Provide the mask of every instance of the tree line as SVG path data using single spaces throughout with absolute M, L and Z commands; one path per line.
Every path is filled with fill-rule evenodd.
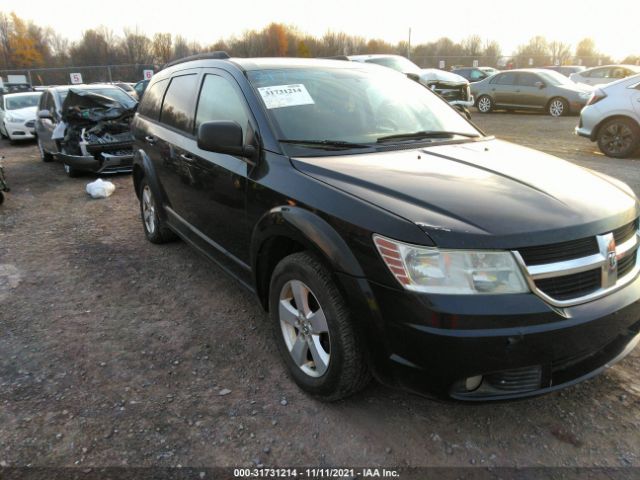
M 446 66 L 471 64 L 477 58 L 484 66 L 501 66 L 501 60 L 509 56 L 509 62 L 514 66 L 578 63 L 588 66 L 612 62 L 612 58 L 598 51 L 592 39 L 586 38 L 579 42 L 574 49 L 569 44 L 558 41 L 549 41 L 539 35 L 506 57 L 496 41 L 483 39 L 478 35 L 471 35 L 459 43 L 445 37 L 434 41 L 411 46 L 406 42 L 391 43 L 381 39 L 370 39 L 341 32 L 328 31 L 321 38 L 309 35 L 292 26 L 272 23 L 260 30 L 248 30 L 239 35 L 207 44 L 190 41 L 180 34 L 160 33 L 148 36 L 136 28 L 125 28 L 121 35 L 104 26 L 85 30 L 79 40 L 72 42 L 49 27 L 43 27 L 12 13 L 0 12 L 0 70 L 76 66 L 134 64 L 161 65 L 174 59 L 202 52 L 221 50 L 238 57 L 270 56 L 325 57 L 341 55 L 382 53 L 406 55 L 423 67 L 436 67 L 441 59 L 446 61 Z M 623 63 L 635 63 L 640 61 L 640 56 L 628 56 Z

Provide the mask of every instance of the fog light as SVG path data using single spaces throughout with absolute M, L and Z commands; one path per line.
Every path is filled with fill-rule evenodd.
M 465 387 L 467 391 L 473 391 L 477 389 L 481 384 L 483 379 L 483 375 L 476 375 L 478 376 L 468 377 L 465 381 Z

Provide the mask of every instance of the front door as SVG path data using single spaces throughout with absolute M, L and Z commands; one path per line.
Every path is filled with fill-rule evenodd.
M 245 200 L 248 174 L 252 166 L 248 159 L 226 154 L 205 151 L 194 146 L 185 159 L 194 175 L 194 181 L 188 192 L 188 200 L 193 209 L 191 220 L 192 225 L 227 253 L 248 264 L 250 259 L 249 250 L 250 229 L 247 223 L 245 211 Z M 253 143 L 256 126 L 241 90 L 231 75 L 219 69 L 204 69 L 195 116 L 195 130 L 196 135 L 200 124 L 209 121 L 235 121 L 242 127 L 245 143 Z

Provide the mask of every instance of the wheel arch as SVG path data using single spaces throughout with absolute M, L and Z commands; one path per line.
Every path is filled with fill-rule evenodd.
M 295 252 L 306 250 L 313 252 L 334 272 L 339 272 L 358 277 L 363 277 L 364 273 L 360 265 L 344 240 L 328 222 L 316 214 L 301 207 L 287 206 L 278 206 L 264 214 L 254 228 L 251 241 L 251 263 L 257 295 L 264 309 L 268 311 L 269 284 L 272 272 L 279 261 L 283 258 Z
M 162 206 L 166 203 L 166 195 L 165 195 L 155 171 L 153 164 L 144 150 L 139 149 L 134 152 L 134 157 L 132 173 L 132 177 L 135 193 L 138 198 L 140 193 L 139 190 L 140 184 L 143 178 L 146 178 L 155 198 L 160 200 L 159 204 L 158 213 L 161 219 L 166 220 L 166 212 Z
M 625 113 L 616 113 L 606 117 L 599 121 L 593 129 L 591 135 L 591 140 L 596 141 L 598 137 L 601 127 L 607 122 L 614 119 L 623 119 L 632 121 L 640 130 L 640 123 L 636 119 L 629 115 Z

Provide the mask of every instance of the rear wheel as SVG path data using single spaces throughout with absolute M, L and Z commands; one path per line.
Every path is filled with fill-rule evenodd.
M 278 348 L 292 378 L 301 389 L 325 401 L 334 401 L 350 396 L 365 387 L 370 379 L 370 375 L 363 340 L 356 330 L 344 300 L 333 281 L 329 270 L 313 255 L 306 251 L 289 255 L 277 265 L 271 278 L 269 298 L 270 314 Z
M 569 114 L 569 107 L 568 103 L 565 99 L 557 97 L 551 100 L 548 105 L 548 112 L 551 116 L 556 117 L 560 117 Z
M 633 154 L 640 144 L 640 127 L 629 119 L 621 118 L 614 118 L 607 121 L 599 128 L 597 138 L 598 145 L 601 151 L 607 156 L 617 158 L 625 158 Z
M 174 232 L 170 230 L 159 216 L 158 211 L 158 204 L 152 191 L 146 179 L 144 177 L 140 182 L 139 189 L 139 193 L 141 217 L 146 238 L 151 242 L 157 244 L 162 244 L 173 240 L 177 237 Z
M 494 107 L 492 99 L 488 96 L 487 95 L 483 95 L 478 98 L 477 103 L 477 109 L 478 109 L 480 113 L 488 113 L 492 111 Z

